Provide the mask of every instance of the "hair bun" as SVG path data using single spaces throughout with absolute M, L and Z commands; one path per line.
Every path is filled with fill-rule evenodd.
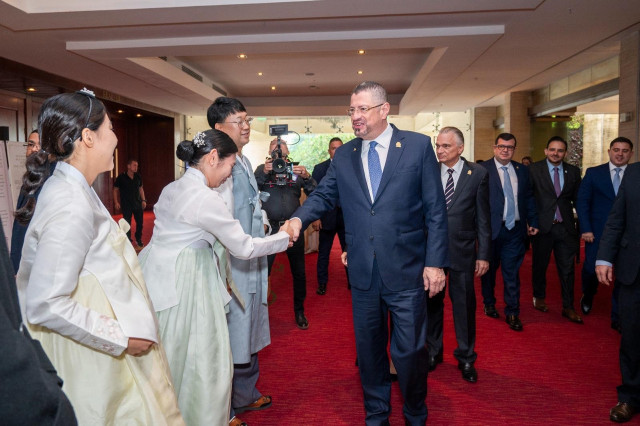
M 195 151 L 195 147 L 194 146 L 193 141 L 187 140 L 183 140 L 178 146 L 176 150 L 176 154 L 177 158 L 189 164 L 193 159 Z

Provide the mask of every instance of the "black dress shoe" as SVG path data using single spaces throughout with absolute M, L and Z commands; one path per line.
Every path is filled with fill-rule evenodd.
M 588 298 L 583 294 L 580 300 L 580 304 L 581 310 L 584 315 L 588 315 L 591 311 L 592 307 L 592 298 Z
M 465 363 L 459 362 L 458 367 L 461 371 L 462 375 L 462 378 L 468 382 L 473 383 L 477 382 L 477 372 L 475 368 L 473 363 Z
M 618 404 L 610 410 L 610 420 L 616 422 L 620 423 L 629 421 L 634 416 L 636 412 L 636 408 L 628 403 L 618 402 Z
M 325 295 L 326 293 L 326 284 L 324 285 L 319 285 L 319 286 L 316 292 L 319 295 Z
M 434 356 L 429 356 L 429 363 L 428 367 L 430 372 L 434 371 L 436 369 L 437 365 L 443 362 L 443 356 L 442 352 L 441 352 Z
M 612 321 L 611 324 L 611 328 L 619 333 L 621 333 L 621 327 L 619 322 L 617 321 Z
M 305 330 L 309 327 L 308 321 L 303 312 L 298 312 L 300 313 L 296 313 L 295 318 L 296 323 L 298 328 L 303 329 L 301 330 Z
M 513 315 L 507 315 L 506 320 L 506 322 L 512 330 L 517 331 L 521 331 L 523 330 L 523 326 L 521 322 L 518 317 L 519 316 Z
M 495 307 L 495 305 L 485 305 L 484 308 L 484 314 L 492 318 L 499 318 L 499 315 Z

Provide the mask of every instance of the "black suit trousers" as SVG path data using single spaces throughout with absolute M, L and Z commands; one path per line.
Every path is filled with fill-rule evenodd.
M 332 229 L 321 229 L 319 232 L 319 242 L 317 262 L 317 280 L 319 286 L 326 286 L 329 280 L 328 273 L 330 254 L 336 234 L 338 235 L 339 240 L 342 251 L 346 251 L 345 233 L 344 226 L 342 223 L 343 226 Z M 347 274 L 347 281 L 349 284 L 348 272 Z
M 297 241 L 290 247 L 286 251 L 293 280 L 293 299 L 294 313 L 304 312 L 304 301 L 306 297 L 306 288 L 305 251 L 305 243 L 304 232 L 301 232 Z M 272 268 L 276 255 L 267 255 L 268 263 L 268 273 L 270 277 Z M 277 222 L 272 222 L 273 234 L 277 233 L 279 229 Z
M 454 351 L 454 357 L 461 363 L 474 363 L 478 355 L 474 352 L 476 333 L 476 299 L 474 285 L 474 270 L 466 272 L 449 270 L 448 287 L 452 308 L 456 338 L 458 346 Z M 445 289 L 433 297 L 427 299 L 428 326 L 427 333 L 427 345 L 430 356 L 435 356 L 443 350 L 443 329 Z
M 135 239 L 138 243 L 142 242 L 143 218 L 143 208 L 133 208 L 122 206 L 123 217 L 129 224 L 132 229 L 133 228 L 132 219 L 132 215 L 135 220 L 136 224 Z M 127 233 L 128 238 L 131 240 L 131 229 Z
M 560 280 L 563 308 L 574 308 L 574 300 L 575 258 L 578 248 L 578 242 L 575 235 L 569 233 L 562 223 L 552 225 L 550 232 L 543 234 L 539 234 L 532 237 L 532 271 L 533 297 L 544 299 L 546 296 L 546 274 L 548 267 L 551 253 L 553 250 L 558 276 Z
M 619 312 L 621 329 L 620 364 L 622 379 L 622 384 L 617 389 L 619 402 L 627 402 L 640 409 L 640 339 L 637 337 L 640 336 L 640 273 L 631 285 L 625 285 L 618 282 L 619 292 Z

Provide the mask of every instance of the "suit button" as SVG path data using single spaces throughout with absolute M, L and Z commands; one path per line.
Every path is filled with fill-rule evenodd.
M 374 238 L 374 236 L 372 235 L 368 238 L 371 240 L 375 239 Z
M 371 210 L 371 215 L 374 216 L 375 215 L 375 211 L 373 210 Z

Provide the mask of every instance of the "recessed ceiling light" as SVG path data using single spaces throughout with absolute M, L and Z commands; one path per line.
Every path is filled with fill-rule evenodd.
M 257 75 L 259 76 L 263 76 L 263 72 L 258 72 Z
M 238 53 L 237 58 L 242 59 L 247 59 L 248 56 L 246 54 L 242 53 L 240 54 L 239 55 Z
M 310 85 L 309 88 L 312 89 L 317 89 L 317 86 L 315 85 Z
M 313 76 L 316 74 L 312 72 L 308 72 L 304 74 L 306 75 L 304 76 Z
M 137 113 L 136 116 L 136 117 L 141 118 L 142 116 L 142 114 L 141 113 Z
M 359 49 L 357 53 L 360 55 L 364 55 L 366 53 L 364 49 Z
M 363 73 L 363 71 L 362 70 L 358 70 L 357 73 L 358 75 L 362 75 Z
M 276 86 L 271 86 L 271 90 L 274 91 L 276 90 Z
M 36 88 L 32 87 L 28 87 L 26 90 L 26 91 L 31 92 L 36 92 L 37 90 Z
M 116 111 L 120 114 L 124 113 L 124 110 L 120 109 Z

